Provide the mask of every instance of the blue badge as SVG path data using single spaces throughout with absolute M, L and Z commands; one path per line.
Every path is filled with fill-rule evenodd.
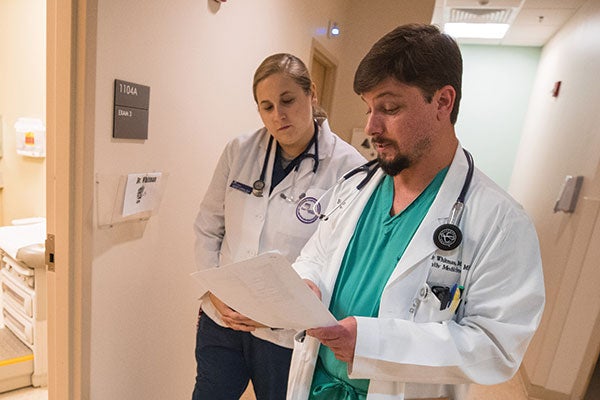
M 234 180 L 233 180 L 230 185 L 230 187 L 243 192 L 247 194 L 251 194 L 252 192 L 252 187 L 249 186 Z
M 318 217 L 321 212 L 321 204 L 317 202 L 317 199 L 313 197 L 304 197 L 298 204 L 296 208 L 296 215 L 298 219 L 302 222 L 306 224 L 310 224 L 316 221 Z

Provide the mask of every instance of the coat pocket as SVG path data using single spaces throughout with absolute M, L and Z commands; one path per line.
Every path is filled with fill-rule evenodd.
M 426 284 L 422 290 L 425 294 L 420 296 L 420 300 L 415 313 L 414 321 L 419 323 L 432 322 L 441 322 L 451 320 L 454 314 L 455 308 L 446 305 L 443 307 L 441 301 L 428 284 Z

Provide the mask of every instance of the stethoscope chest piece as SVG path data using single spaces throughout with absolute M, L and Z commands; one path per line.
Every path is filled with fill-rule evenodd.
M 472 156 L 468 151 L 463 149 L 463 151 L 467 159 L 468 169 L 463 186 L 455 204 L 453 205 L 448 223 L 443 224 L 434 231 L 433 240 L 435 245 L 442 251 L 448 251 L 456 249 L 462 242 L 463 236 L 459 226 L 463 212 L 466 195 L 469 189 L 474 170 L 474 164 Z
M 254 181 L 252 188 L 252 194 L 257 197 L 263 197 L 263 191 L 265 187 L 265 182 L 261 179 Z
M 435 245 L 441 250 L 446 251 L 454 250 L 459 246 L 462 241 L 462 233 L 460 229 L 455 225 L 450 223 L 446 223 L 438 227 L 434 232 L 433 240 Z

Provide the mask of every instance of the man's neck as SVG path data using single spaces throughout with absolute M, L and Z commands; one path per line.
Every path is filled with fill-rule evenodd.
M 435 177 L 443 168 L 448 167 L 452 162 L 458 145 L 458 141 L 454 135 L 452 140 L 445 143 L 430 150 L 427 156 L 421 159 L 418 164 L 409 167 L 402 171 L 397 175 L 393 177 L 394 185 L 394 197 L 391 211 L 391 215 L 395 215 L 399 213 L 411 204 L 427 187 Z

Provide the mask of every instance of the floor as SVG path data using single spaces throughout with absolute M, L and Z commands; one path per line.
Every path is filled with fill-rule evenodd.
M 540 399 L 529 398 L 526 396 L 520 376 L 518 374 L 511 380 L 502 384 L 490 386 L 472 385 L 468 400 L 538 400 Z M 30 387 L 0 394 L 0 400 L 48 400 L 47 388 L 34 388 Z M 256 400 L 250 387 L 240 400 Z M 597 397 L 585 397 L 590 399 Z
M 32 356 L 32 351 L 18 338 L 7 328 L 0 328 L 0 359 L 2 361 Z
M 524 391 L 519 375 L 504 384 L 489 386 L 473 385 L 469 396 L 468 400 L 534 400 L 527 397 Z M 47 400 L 47 389 L 43 388 L 26 388 L 0 394 L 0 400 Z M 249 390 L 242 396 L 240 400 L 256 400 L 250 387 Z
M 520 376 L 516 375 L 512 380 L 502 384 L 490 386 L 472 385 L 468 400 L 537 400 L 526 396 Z M 0 400 L 48 400 L 47 388 L 34 388 L 30 387 L 0 394 Z M 240 400 L 256 400 L 250 387 Z
M 586 394 L 583 400 L 596 400 L 600 399 L 600 359 L 597 363 L 590 382 L 586 392 Z
M 533 398 L 529 398 L 526 394 L 523 383 L 518 373 L 512 379 L 502 384 L 489 386 L 477 385 L 472 385 L 469 393 L 468 400 L 538 400 Z
M 523 384 L 519 374 L 518 374 L 509 381 L 502 384 L 489 386 L 473 385 L 472 384 L 468 400 L 539 400 L 532 398 L 528 398 L 525 392 Z M 255 397 L 252 391 L 250 387 L 239 400 L 255 400 Z
M 48 393 L 47 388 L 38 388 L 28 387 L 30 388 L 25 388 L 3 393 L 0 394 L 0 400 L 48 400 Z

